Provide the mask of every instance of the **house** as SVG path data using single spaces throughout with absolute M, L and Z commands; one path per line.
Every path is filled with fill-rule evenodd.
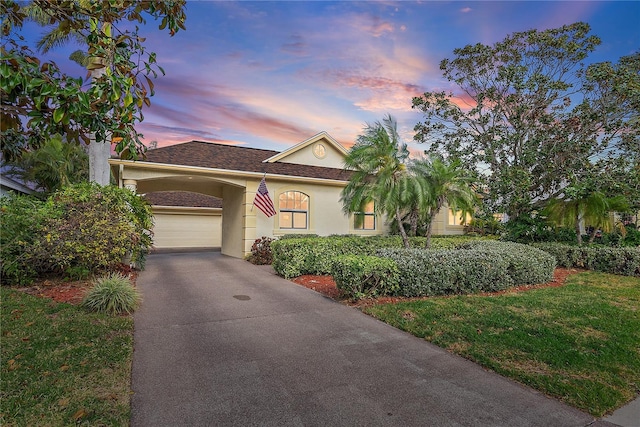
M 353 215 L 344 215 L 339 195 L 349 180 L 349 172 L 343 169 L 343 160 L 348 151 L 326 132 L 322 132 L 282 152 L 197 141 L 187 142 L 148 151 L 145 159 L 136 161 L 117 159 L 110 159 L 112 171 L 119 185 L 146 195 L 151 202 L 155 218 L 154 243 L 155 248 L 200 247 L 220 247 L 223 254 L 242 258 L 249 252 L 254 240 L 262 236 L 278 237 L 289 233 L 327 235 L 334 234 L 379 235 L 388 233 L 388 225 L 371 211 L 362 213 L 365 221 L 356 221 Z M 434 234 L 462 234 L 464 225 L 456 224 L 456 217 L 443 209 L 434 226 Z M 258 187 L 264 177 L 276 214 L 269 218 L 253 204 Z

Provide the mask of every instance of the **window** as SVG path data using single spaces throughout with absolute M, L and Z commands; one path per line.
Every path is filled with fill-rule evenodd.
M 455 211 L 451 209 L 449 209 L 449 213 L 448 222 L 449 225 L 463 225 L 468 224 L 471 220 L 471 216 L 467 212 L 466 217 L 464 216 L 463 215 L 462 211 Z
M 303 193 L 296 191 L 287 191 L 279 195 L 279 224 L 281 229 L 308 229 L 308 216 L 309 196 Z
M 354 213 L 354 230 L 375 230 L 375 221 L 374 204 L 375 203 L 371 202 L 364 206 L 364 212 L 358 212 Z

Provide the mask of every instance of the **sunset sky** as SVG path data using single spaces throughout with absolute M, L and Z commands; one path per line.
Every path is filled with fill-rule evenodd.
M 239 144 L 249 147 L 283 150 L 322 131 L 326 131 L 345 146 L 351 145 L 366 123 L 382 119 L 387 112 L 397 118 L 402 136 L 408 142 L 412 140 L 414 126 L 422 116 L 411 108 L 411 98 L 427 90 L 456 90 L 440 75 L 439 62 L 452 54 L 453 49 L 476 43 L 493 44 L 513 32 L 531 29 L 545 30 L 580 21 L 588 22 L 602 42 L 589 61 L 613 61 L 640 49 L 640 2 L 588 2 L 447 1 L 306 2 L 188 1 L 186 29 L 171 37 L 151 21 L 141 31 L 149 50 L 157 53 L 158 63 L 166 70 L 166 76 L 158 78 L 151 108 L 143 111 L 146 120 L 137 127 L 148 142 L 156 140 L 160 146 L 193 140 Z M 65 62 L 67 54 L 63 48 L 55 62 Z M 414 151 L 422 147 L 413 143 Z

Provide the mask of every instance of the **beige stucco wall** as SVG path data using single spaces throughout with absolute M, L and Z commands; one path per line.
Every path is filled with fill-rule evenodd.
M 222 210 L 211 208 L 195 208 L 163 207 L 153 206 L 154 218 L 154 230 L 153 246 L 160 249 L 165 248 L 184 248 L 221 247 Z
M 253 208 L 255 227 L 254 231 L 256 238 L 261 236 L 274 237 L 292 233 L 299 234 L 317 234 L 323 236 L 334 234 L 346 234 L 375 235 L 384 234 L 389 230 L 381 219 L 376 222 L 376 230 L 353 230 L 353 216 L 342 214 L 342 205 L 340 201 L 340 193 L 343 187 L 338 185 L 334 186 L 310 183 L 293 183 L 275 179 L 267 180 L 267 186 L 278 214 L 268 219 L 258 208 Z M 308 229 L 280 229 L 279 224 L 280 216 L 278 203 L 279 195 L 287 191 L 301 191 L 309 196 Z M 252 194 L 252 201 L 259 181 L 249 183 L 247 188 Z

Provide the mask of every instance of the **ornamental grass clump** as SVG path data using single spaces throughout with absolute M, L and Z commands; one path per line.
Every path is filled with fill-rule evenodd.
M 115 273 L 108 276 L 99 278 L 96 281 L 93 288 L 89 290 L 82 302 L 83 306 L 92 311 L 103 312 L 114 315 L 126 313 L 131 314 L 139 305 L 141 301 L 141 296 L 138 290 L 133 286 L 128 278 L 118 273 Z

